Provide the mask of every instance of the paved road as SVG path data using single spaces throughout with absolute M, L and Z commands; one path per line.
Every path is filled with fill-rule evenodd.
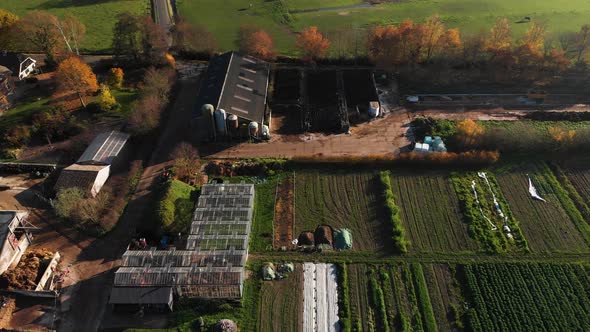
M 156 23 L 160 25 L 167 33 L 167 37 L 168 45 L 171 46 L 172 44 L 172 38 L 170 34 L 170 31 L 173 24 L 173 19 L 170 12 L 171 5 L 170 4 L 170 0 L 152 0 L 154 18 Z

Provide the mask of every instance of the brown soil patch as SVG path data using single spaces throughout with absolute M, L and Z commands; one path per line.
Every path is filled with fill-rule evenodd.
M 292 177 L 288 177 L 277 186 L 277 198 L 275 206 L 274 235 L 273 248 L 278 249 L 284 247 L 291 248 L 294 235 L 293 233 L 294 229 L 294 192 L 293 179 Z
M 43 249 L 34 249 L 26 252 L 21 259 L 18 265 L 13 269 L 6 271 L 0 278 L 0 287 L 6 289 L 19 289 L 34 290 L 37 284 L 42 269 L 45 269 L 47 265 L 53 256 L 53 252 Z

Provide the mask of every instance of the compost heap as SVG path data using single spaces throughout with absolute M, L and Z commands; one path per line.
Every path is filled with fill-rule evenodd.
M 43 271 L 39 269 L 45 269 L 53 256 L 53 252 L 43 249 L 35 249 L 26 251 L 17 266 L 13 269 L 7 270 L 0 278 L 0 289 L 6 289 L 11 290 L 15 289 L 34 290 L 37 285 L 38 279 Z

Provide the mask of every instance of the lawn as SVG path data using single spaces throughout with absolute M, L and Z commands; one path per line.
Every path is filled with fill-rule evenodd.
M 353 241 L 353 249 L 363 251 L 388 251 L 386 244 L 391 243 L 391 226 L 387 224 L 383 214 L 383 204 L 380 194 L 380 189 L 376 172 L 338 172 L 300 171 L 295 174 L 295 236 L 299 236 L 302 231 L 313 231 L 319 226 L 325 224 L 337 228 L 347 228 L 351 230 Z
M 468 224 L 464 222 L 457 197 L 448 175 L 442 174 L 425 174 L 415 175 L 394 173 L 391 178 L 394 194 L 399 198 L 395 201 L 401 209 L 402 220 L 410 245 L 410 250 L 415 252 L 426 251 L 444 252 L 453 251 L 473 251 L 477 249 L 477 243 L 468 235 Z
M 549 168 L 543 163 L 515 165 L 505 167 L 496 171 L 496 177 L 503 193 L 506 198 L 515 217 L 519 222 L 523 233 L 528 242 L 531 251 L 538 252 L 588 252 L 589 227 L 565 189 L 559 183 Z M 530 177 L 540 196 L 544 198 L 546 202 L 533 199 L 528 191 L 529 187 L 527 175 Z
M 335 40 L 343 34 L 356 30 L 363 31 L 377 24 L 399 23 L 407 18 L 420 22 L 430 15 L 439 14 L 448 27 L 460 28 L 464 35 L 484 31 L 488 31 L 497 18 L 506 17 L 511 21 L 514 35 L 519 36 L 528 28 L 528 24 L 515 23 L 527 15 L 535 21 L 546 22 L 548 26 L 548 33 L 554 36 L 565 31 L 578 31 L 583 24 L 590 23 L 590 2 L 583 0 L 571 0 L 565 5 L 558 1 L 525 0 L 521 1 L 501 0 L 480 1 L 472 0 L 448 0 L 394 1 L 367 7 L 341 9 L 307 12 L 296 12 L 303 10 L 354 5 L 362 2 L 358 0 L 283 0 L 283 7 L 279 6 L 277 1 L 256 0 L 248 2 L 237 0 L 178 0 L 178 13 L 192 22 L 207 26 L 217 38 L 222 49 L 226 50 L 235 48 L 238 28 L 244 24 L 256 24 L 270 32 L 273 36 L 280 54 L 295 55 L 293 43 L 295 34 L 308 26 L 316 25 Z M 289 20 L 283 20 L 283 13 L 291 12 Z M 359 32 L 360 41 L 366 40 Z M 248 9 L 248 3 L 252 3 L 252 7 Z
M 111 49 L 112 33 L 116 19 L 116 14 L 124 12 L 130 12 L 140 14 L 149 14 L 149 1 L 145 0 L 110 0 L 110 1 L 98 0 L 2 0 L 0 4 L 0 8 L 5 9 L 14 13 L 21 17 L 26 15 L 27 12 L 36 10 L 45 11 L 62 18 L 65 14 L 71 14 L 77 17 L 86 27 L 86 36 L 81 45 L 82 50 L 88 52 L 107 52 Z

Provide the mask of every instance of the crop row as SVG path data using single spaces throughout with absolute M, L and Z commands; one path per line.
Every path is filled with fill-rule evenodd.
M 397 251 L 403 253 L 407 253 L 407 241 L 405 235 L 405 231 L 402 224 L 399 207 L 395 204 L 395 196 L 392 190 L 389 171 L 380 171 L 379 178 L 383 188 L 383 195 L 385 202 L 385 207 L 388 214 L 389 220 L 393 229 L 393 236 L 394 246 Z
M 515 165 L 509 169 L 497 174 L 497 178 L 515 216 L 520 222 L 532 251 L 542 252 L 547 251 L 564 251 L 587 252 L 590 239 L 590 227 L 586 222 L 567 191 L 562 186 L 548 166 L 543 163 Z M 534 200 L 529 193 L 529 177 L 538 193 L 545 201 Z
M 513 214 L 508 203 L 504 197 L 496 180 L 492 174 L 488 173 L 486 175 L 489 181 L 490 188 L 485 181 L 476 174 L 472 173 L 466 174 L 456 174 L 451 177 L 453 183 L 463 210 L 463 214 L 469 223 L 469 229 L 471 236 L 477 240 L 485 252 L 496 253 L 511 251 L 520 251 L 529 252 L 528 244 L 520 228 L 520 226 Z M 507 221 L 510 231 L 508 232 L 504 229 L 505 223 L 504 219 L 500 216 L 495 207 L 490 187 L 496 197 L 499 206 Z M 475 189 L 477 193 L 477 200 L 474 194 L 472 184 L 475 183 Z
M 447 173 L 424 174 L 420 175 L 398 173 L 391 176 L 391 183 L 396 196 L 400 199 L 396 200 L 401 212 L 401 216 L 410 244 L 410 251 L 416 252 L 423 251 L 445 252 L 452 251 L 475 251 L 477 244 L 468 234 L 468 225 L 464 220 L 456 193 Z
M 529 263 L 487 264 L 464 265 L 464 272 L 470 309 L 467 313 L 467 322 L 470 329 L 476 331 L 554 331 L 560 330 L 577 331 L 586 330 L 590 323 L 590 303 L 588 267 L 580 265 L 558 265 Z

